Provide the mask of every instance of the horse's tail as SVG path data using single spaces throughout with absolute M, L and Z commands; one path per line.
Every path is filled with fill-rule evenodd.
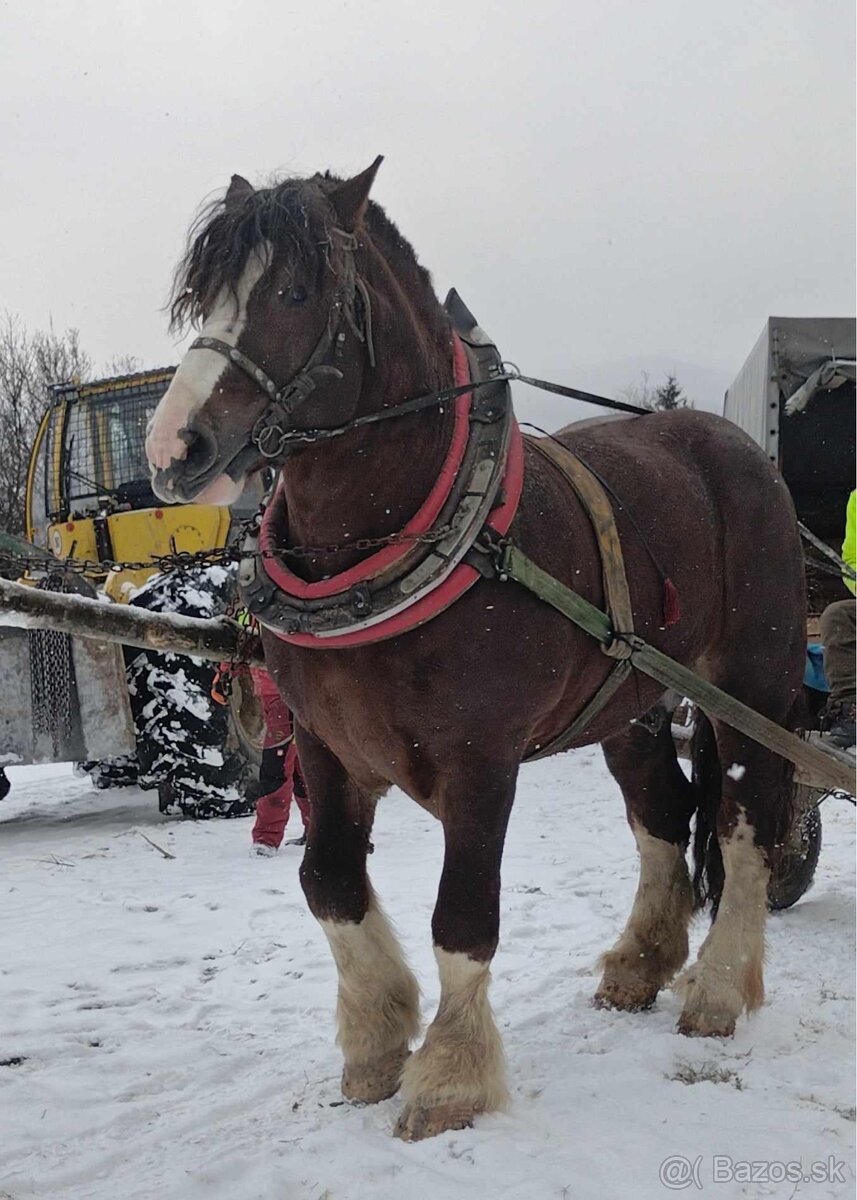
M 693 846 L 693 886 L 695 907 L 699 909 L 710 903 L 713 917 L 717 914 L 724 883 L 724 866 L 717 836 L 717 818 L 721 795 L 721 775 L 719 759 L 713 728 L 707 717 L 697 709 L 694 733 L 691 746 L 692 784 L 696 799 L 696 816 Z

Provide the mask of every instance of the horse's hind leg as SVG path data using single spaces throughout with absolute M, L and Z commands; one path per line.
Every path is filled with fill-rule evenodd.
M 688 951 L 687 929 L 693 907 L 692 894 L 685 856 L 694 804 L 693 791 L 678 764 L 670 730 L 669 712 L 659 707 L 647 715 L 651 723 L 631 724 L 626 731 L 602 743 L 608 767 L 623 791 L 629 823 L 634 834 L 640 858 L 640 877 L 632 911 L 622 934 L 615 946 L 602 957 L 603 975 L 594 999 L 597 1006 L 634 1011 L 648 1008 L 685 961 Z
M 517 765 L 469 761 L 443 791 L 438 807 L 444 830 L 445 856 L 432 928 L 441 986 L 440 1006 L 421 1047 L 408 1061 L 403 1072 L 402 1092 L 406 1105 L 395 1132 L 406 1140 L 416 1140 L 469 1125 L 476 1114 L 501 1108 L 507 1099 L 502 1045 L 488 1001 L 490 965 L 498 942 L 501 856 L 517 776 Z
M 299 752 L 311 799 L 310 831 L 301 870 L 301 882 L 310 908 L 326 933 L 338 970 L 337 1039 L 345 1058 L 341 1090 L 347 1099 L 373 1103 L 393 1095 L 399 1088 L 402 1068 L 419 1028 L 419 993 L 416 980 L 406 964 L 393 931 L 374 894 L 366 872 L 366 858 L 376 798 L 358 789 L 329 750 L 304 732 L 299 733 Z
M 678 1030 L 690 1036 L 731 1036 L 738 1015 L 760 1008 L 764 998 L 763 974 L 764 930 L 767 912 L 767 889 L 773 857 L 788 825 L 789 770 L 783 760 L 723 723 L 713 722 L 723 786 L 717 810 L 716 827 L 723 868 L 723 886 L 716 917 L 698 955 L 698 959 L 674 985 L 685 999 Z

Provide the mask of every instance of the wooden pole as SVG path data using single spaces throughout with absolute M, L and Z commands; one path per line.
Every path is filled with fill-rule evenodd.
M 169 613 L 154 613 L 141 608 L 90 599 L 81 596 L 51 592 L 0 579 L 0 625 L 31 629 L 50 629 L 74 636 L 112 642 L 162 653 L 175 653 L 218 662 L 239 658 L 252 663 L 262 663 L 264 659 L 260 639 L 247 634 L 236 622 L 226 618 L 204 619 Z

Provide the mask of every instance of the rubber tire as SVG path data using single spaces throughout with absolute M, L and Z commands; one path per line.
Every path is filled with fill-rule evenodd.
M 253 803 L 244 799 L 244 786 L 255 774 L 252 747 L 242 746 L 228 710 L 210 697 L 217 664 L 178 655 L 127 650 L 126 663 L 130 700 L 136 728 L 140 787 L 158 789 L 160 812 L 200 819 L 243 816 L 253 812 Z M 223 614 L 235 593 L 235 571 L 219 566 L 206 569 L 191 569 L 153 577 L 135 596 L 131 605 L 156 611 L 210 618 Z
M 97 761 L 84 761 L 74 765 L 83 774 L 88 774 L 95 788 L 101 790 L 139 785 L 139 766 L 136 754 L 131 754 L 110 759 Z
M 806 809 L 799 818 L 801 825 L 799 836 L 802 844 L 798 852 L 784 852 L 768 886 L 768 906 L 773 911 L 780 911 L 791 907 L 807 892 L 813 881 L 820 854 L 822 842 L 822 822 L 819 808 L 814 806 Z

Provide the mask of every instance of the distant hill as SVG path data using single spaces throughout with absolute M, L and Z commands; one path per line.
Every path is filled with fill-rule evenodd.
M 736 373 L 660 356 L 648 356 L 597 364 L 582 364 L 578 367 L 555 370 L 544 376 L 550 380 L 611 398 L 624 399 L 622 393 L 629 385 L 640 384 L 645 372 L 652 387 L 664 382 L 668 374 L 674 375 L 695 408 L 720 413 L 723 407 L 723 396 Z M 520 419 L 534 422 L 548 430 L 555 429 L 570 421 L 593 415 L 599 410 L 591 406 L 538 391 L 524 385 L 515 385 L 515 407 Z

